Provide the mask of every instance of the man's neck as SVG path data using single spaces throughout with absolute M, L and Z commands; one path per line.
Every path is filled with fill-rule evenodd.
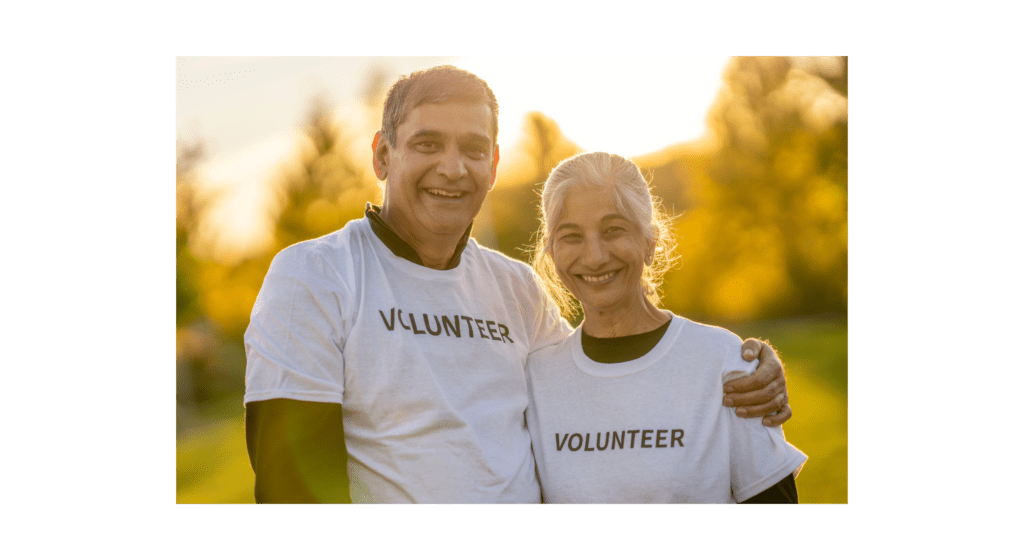
M 458 243 L 458 239 L 450 239 L 446 237 L 442 239 L 437 239 L 427 242 L 403 236 L 399 233 L 405 241 L 411 245 L 418 255 L 424 266 L 438 270 L 444 270 L 448 268 L 448 264 L 451 260 Z
M 381 208 L 367 203 L 366 216 L 370 220 L 372 228 L 376 234 L 395 255 L 419 265 L 442 270 L 454 268 L 459 264 L 462 252 L 467 244 L 472 226 L 468 227 L 462 235 L 454 240 L 440 239 L 429 242 L 419 239 L 398 228 L 390 221 L 386 219 L 386 212 Z

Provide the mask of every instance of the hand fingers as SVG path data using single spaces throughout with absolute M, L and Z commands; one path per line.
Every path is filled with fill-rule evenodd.
M 748 393 L 766 388 L 769 384 L 779 376 L 769 368 L 759 368 L 754 373 L 735 379 L 728 381 L 724 386 L 725 393 Z
M 751 361 L 759 355 L 764 345 L 760 340 L 749 338 L 743 342 L 742 349 L 742 356 L 744 360 Z
M 739 393 L 726 393 L 723 399 L 724 406 L 742 407 L 767 406 L 770 411 L 779 410 L 784 403 L 780 401 L 780 397 L 785 398 L 787 393 L 784 377 L 771 382 L 762 388 L 751 391 Z M 775 408 L 770 408 L 774 404 Z
M 734 400 L 734 405 L 738 407 L 736 412 L 739 417 L 749 418 L 762 417 L 782 410 L 788 405 L 788 396 L 784 389 L 779 392 L 772 394 L 763 392 L 770 390 L 774 392 L 778 389 L 778 385 L 773 383 L 768 387 L 750 395 L 755 395 L 757 398 L 749 397 L 740 398 L 735 396 L 730 397 Z M 751 403 L 736 402 L 742 400 L 747 400 Z M 763 404 L 750 404 L 752 403 L 765 403 Z
M 781 425 L 792 417 L 792 411 L 789 405 L 787 403 L 778 414 L 767 416 L 762 419 L 762 424 L 768 427 L 776 427 Z
M 773 349 L 768 345 L 754 339 L 748 339 L 744 344 L 744 353 L 748 347 L 747 343 L 751 342 L 762 345 L 758 356 L 760 360 L 758 366 L 753 374 L 742 378 L 730 381 L 724 385 L 725 393 L 745 393 L 763 388 L 771 382 L 780 379 L 785 383 L 782 365 Z

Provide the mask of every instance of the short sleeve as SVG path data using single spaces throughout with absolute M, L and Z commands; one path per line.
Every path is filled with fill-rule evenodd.
M 244 336 L 246 356 L 245 403 L 278 398 L 342 404 L 344 391 L 344 302 L 350 300 L 336 273 L 321 256 L 308 248 L 306 244 L 298 244 L 282 251 L 273 260 L 253 308 L 249 325 Z
M 791 473 L 795 475 L 807 459 L 806 455 L 786 441 L 782 426 L 771 428 L 762 425 L 762 418 L 740 418 L 730 409 L 727 415 L 729 421 L 731 485 L 735 502 L 743 502 L 768 489 Z M 753 373 L 759 363 L 756 359 L 750 362 L 741 359 L 742 341 L 734 333 L 728 333 L 729 337 L 726 347 L 721 373 L 723 382 Z
M 770 428 L 763 425 L 760 418 L 741 418 L 730 412 L 730 453 L 731 483 L 733 495 L 737 502 L 743 502 L 766 490 L 790 474 L 796 475 L 807 459 L 806 455 L 786 441 L 781 427 Z

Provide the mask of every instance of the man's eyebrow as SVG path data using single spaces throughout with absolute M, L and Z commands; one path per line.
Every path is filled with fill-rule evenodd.
M 479 142 L 487 144 L 491 144 L 492 139 L 488 136 L 475 133 L 470 133 L 460 137 L 460 140 L 465 141 L 475 142 Z
M 444 135 L 443 133 L 437 130 L 431 129 L 422 129 L 413 134 L 408 138 L 413 139 L 418 139 L 426 137 L 432 138 L 443 137 Z
M 431 139 L 448 139 L 447 133 L 434 129 L 422 129 L 408 136 L 410 141 L 419 140 L 426 138 Z M 491 145 L 492 141 L 490 137 L 485 135 L 474 133 L 469 133 L 458 137 L 458 141 L 463 143 L 467 142 Z
M 562 223 L 555 228 L 555 233 L 564 229 L 580 229 L 580 226 L 574 223 Z
M 622 215 L 617 213 L 613 213 L 602 217 L 601 222 L 605 222 L 618 219 L 629 221 L 626 217 Z

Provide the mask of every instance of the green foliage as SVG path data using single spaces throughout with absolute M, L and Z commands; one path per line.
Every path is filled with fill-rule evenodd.
M 277 213 L 275 243 L 272 254 L 296 242 L 319 237 L 339 229 L 350 220 L 361 217 L 367 201 L 379 202 L 380 195 L 375 178 L 367 174 L 363 166 L 356 165 L 339 128 L 320 100 L 314 100 L 306 128 L 306 144 L 298 172 L 291 173 L 275 188 L 276 204 L 274 209 Z
M 195 229 L 205 208 L 209 205 L 210 200 L 199 195 L 192 170 L 203 154 L 203 148 L 201 144 L 181 148 L 177 157 L 176 170 L 176 318 L 178 327 L 196 320 L 203 314 L 199 306 L 199 287 L 197 281 L 198 270 L 200 265 L 188 245 L 190 233 Z
M 845 58 L 829 63 L 779 58 L 739 58 L 727 69 L 724 87 L 709 115 L 709 123 L 720 143 L 703 165 L 692 170 L 692 203 L 676 226 L 685 267 L 666 278 L 666 304 L 688 315 L 737 321 L 828 312 L 845 313 L 847 290 L 847 112 L 845 95 L 833 88 L 832 83 L 845 89 Z
M 539 226 L 540 210 L 540 192 L 549 173 L 560 161 L 579 152 L 579 147 L 564 136 L 556 123 L 541 113 L 532 113 L 527 117 L 525 138 L 519 147 L 526 155 L 531 164 L 529 168 L 520 170 L 513 181 L 498 184 L 487 197 L 488 213 L 481 216 L 489 221 L 485 225 L 496 233 L 492 247 L 511 257 L 526 261 L 530 258 L 527 249 L 532 244 L 534 234 Z

